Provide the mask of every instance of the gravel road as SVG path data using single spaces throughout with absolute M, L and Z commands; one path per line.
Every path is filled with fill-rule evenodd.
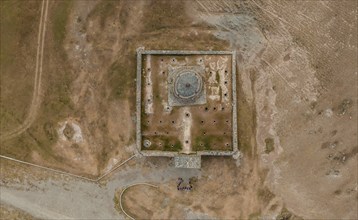
M 47 219 L 113 219 L 124 218 L 124 216 L 119 214 L 114 208 L 114 203 L 113 201 L 115 190 L 134 183 L 143 182 L 162 183 L 179 177 L 187 178 L 194 176 L 200 176 L 200 170 L 188 170 L 169 167 L 165 168 L 152 163 L 144 158 L 139 159 L 135 159 L 136 164 L 132 167 L 127 166 L 110 177 L 109 181 L 105 184 L 97 184 L 67 177 L 60 180 L 55 180 L 49 179 L 45 181 L 29 181 L 25 184 L 0 186 L 0 196 L 1 202 L 18 208 L 27 212 L 36 218 Z M 161 163 L 168 163 L 168 160 L 162 159 Z M 172 189 L 175 190 L 175 185 Z

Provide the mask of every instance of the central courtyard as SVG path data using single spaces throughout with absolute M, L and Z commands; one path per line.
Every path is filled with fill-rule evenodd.
M 137 146 L 141 154 L 145 156 L 175 156 L 180 155 L 184 156 L 219 155 L 233 155 L 237 150 L 237 113 L 236 98 L 235 53 L 230 51 L 177 51 L 145 50 L 141 47 L 137 51 Z

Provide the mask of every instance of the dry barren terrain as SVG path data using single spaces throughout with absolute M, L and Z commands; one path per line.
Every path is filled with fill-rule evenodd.
M 238 133 L 240 155 L 238 159 L 226 157 L 203 157 L 201 170 L 174 169 L 170 159 L 136 157 L 98 183 L 58 174 L 0 158 L 0 218 L 47 219 L 116 219 L 126 217 L 119 207 L 119 194 L 126 186 L 141 182 L 148 182 L 159 186 L 154 188 L 139 185 L 128 189 L 123 196 L 123 206 L 128 214 L 138 219 L 206 219 L 358 219 L 358 205 L 357 83 L 358 77 L 357 19 L 358 5 L 356 0 L 332 1 L 224 0 L 173 1 L 135 0 L 86 0 L 64 1 L 51 0 L 37 1 L 5 0 L 0 2 L 0 80 L 0 154 L 9 157 L 95 179 L 135 153 L 135 100 L 136 48 L 176 50 L 235 50 L 237 55 Z M 192 179 L 193 190 L 188 192 L 177 191 L 177 178 L 182 177 L 185 183 Z

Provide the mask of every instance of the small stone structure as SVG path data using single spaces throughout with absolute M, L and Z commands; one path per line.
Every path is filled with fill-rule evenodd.
M 137 48 L 137 67 L 136 114 L 137 118 L 136 129 L 136 142 L 139 153 L 144 156 L 161 156 L 174 158 L 174 166 L 178 168 L 201 168 L 201 156 L 233 156 L 238 152 L 237 131 L 236 73 L 235 51 L 181 51 L 159 50 L 144 50 L 144 48 Z
M 206 104 L 206 90 L 203 84 L 202 76 L 204 71 L 203 67 L 197 66 L 192 66 L 190 67 L 186 66 L 176 68 L 169 68 L 168 87 L 168 101 L 170 106 L 184 106 L 191 105 Z
M 201 168 L 201 157 L 197 155 L 182 155 L 178 156 L 175 156 L 174 159 L 174 166 L 177 168 L 195 168 L 197 169 Z

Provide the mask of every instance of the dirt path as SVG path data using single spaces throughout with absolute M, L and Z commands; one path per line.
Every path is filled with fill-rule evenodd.
M 189 108 L 185 107 L 181 115 L 183 137 L 182 141 L 183 147 L 183 153 L 188 154 L 193 151 L 192 150 L 191 135 L 192 120 Z
M 156 188 L 158 188 L 158 186 L 156 185 L 151 184 L 147 183 L 137 183 L 135 184 L 130 185 L 123 189 L 120 195 L 119 203 L 120 205 L 121 211 L 129 218 L 134 220 L 134 218 L 129 215 L 130 214 L 126 213 L 123 207 L 122 201 L 124 200 L 122 198 L 124 193 L 128 188 L 140 185 L 148 186 Z
M 149 162 L 144 158 L 136 158 L 135 162 L 136 166 L 125 166 L 120 172 L 114 173 L 104 185 L 69 177 L 63 178 L 55 174 L 45 171 L 43 174 L 52 176 L 48 179 L 43 181 L 39 181 L 28 179 L 26 184 L 7 184 L 1 185 L 0 192 L 0 203 L 8 204 L 25 211 L 35 217 L 43 219 L 124 219 L 124 215 L 119 213 L 115 209 L 113 199 L 115 192 L 119 189 L 123 189 L 128 186 L 144 182 L 149 182 L 157 185 L 177 179 L 179 175 L 185 179 L 194 176 L 198 176 L 200 170 L 191 170 L 179 169 L 163 166 L 163 160 L 160 167 L 155 167 L 153 163 Z M 31 172 L 31 168 L 25 168 L 26 172 Z M 51 179 L 51 177 L 56 178 L 58 180 Z M 171 186 L 175 189 L 175 184 Z M 145 166 L 148 170 L 143 169 Z
M 153 114 L 154 110 L 153 109 L 153 84 L 152 79 L 151 62 L 151 56 L 149 55 L 147 56 L 146 65 L 147 69 L 146 86 L 145 85 L 146 93 L 146 98 L 145 113 L 148 114 Z
M 43 57 L 45 38 L 46 28 L 48 9 L 48 4 L 49 4 L 48 0 L 43 0 L 41 9 L 41 13 L 39 27 L 37 46 L 36 64 L 34 85 L 33 96 L 27 117 L 21 125 L 11 131 L 5 133 L 0 136 L 0 140 L 6 140 L 15 137 L 23 132 L 31 126 L 35 119 L 39 108 L 41 103 L 41 96 L 40 98 L 41 90 L 41 80 L 43 68 Z
M 28 212 L 32 215 L 37 218 L 50 219 L 70 219 L 69 217 L 48 209 L 43 209 L 42 206 L 34 203 L 28 202 L 22 198 L 18 196 L 12 194 L 6 191 L 2 190 L 2 198 L 6 198 L 4 202 L 7 203 L 12 204 L 16 204 L 16 207 L 23 211 Z

